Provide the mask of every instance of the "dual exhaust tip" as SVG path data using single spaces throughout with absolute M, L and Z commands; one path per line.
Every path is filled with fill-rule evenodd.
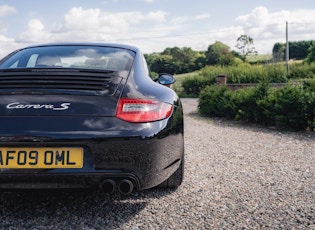
M 131 194 L 134 189 L 134 185 L 131 180 L 125 179 L 123 179 L 117 182 L 111 179 L 104 179 L 106 180 L 101 181 L 99 185 L 99 187 L 102 192 L 112 194 L 116 192 L 117 191 L 122 194 L 125 195 Z

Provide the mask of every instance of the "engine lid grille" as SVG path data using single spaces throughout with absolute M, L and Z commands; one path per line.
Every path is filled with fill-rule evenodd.
M 122 79 L 127 74 L 122 71 L 118 72 L 110 71 L 93 71 L 57 69 L 27 69 L 19 70 L 15 69 L 14 71 L 4 70 L 0 71 L 0 94 L 11 92 L 15 94 L 20 93 L 57 93 L 80 94 L 103 95 L 113 95 L 117 89 Z

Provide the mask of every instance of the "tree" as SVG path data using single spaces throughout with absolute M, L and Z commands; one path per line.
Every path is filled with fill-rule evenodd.
M 244 61 L 248 55 L 257 55 L 258 53 L 255 48 L 253 39 L 251 37 L 244 34 L 237 39 L 237 43 L 236 48 L 238 48 L 240 51 L 242 57 Z
M 191 72 L 195 70 L 195 62 L 198 57 L 198 52 L 195 51 L 190 48 L 186 47 L 181 48 L 175 47 L 171 48 L 166 48 L 162 53 L 162 55 L 168 55 L 172 56 L 173 60 L 173 64 L 177 66 L 177 72 L 175 73 L 184 73 Z
M 286 60 L 285 59 L 285 50 L 286 48 L 284 43 L 275 43 L 272 51 L 273 56 L 273 60 L 277 62 L 282 61 Z
M 154 53 L 150 55 L 145 55 L 147 62 L 150 68 L 150 71 L 157 73 L 168 73 L 173 74 L 177 72 L 177 67 L 178 66 L 174 65 L 174 61 L 171 55 L 162 55 L 158 53 Z
M 191 72 L 199 69 L 205 66 L 205 55 L 191 49 L 192 48 L 185 47 L 181 48 L 175 47 L 171 48 L 167 48 L 161 53 L 146 54 L 145 57 L 149 66 L 151 71 L 158 73 L 166 72 L 172 74 L 178 74 Z
M 194 66 L 193 71 L 198 70 L 206 66 L 206 53 L 205 51 L 201 51 L 197 53 L 196 56 L 197 57 L 194 63 Z
M 230 51 L 230 47 L 222 43 L 223 42 L 216 41 L 214 44 L 210 45 L 209 46 L 207 51 L 206 52 L 206 64 L 213 65 L 232 65 L 234 62 L 234 56 Z
M 306 58 L 309 52 L 309 49 L 312 44 L 312 41 L 296 41 L 292 42 L 289 42 L 289 59 L 293 59 L 302 60 Z M 284 43 L 275 43 L 272 51 L 273 53 L 273 59 L 276 61 L 284 61 L 285 59 L 286 44 Z
M 308 54 L 306 58 L 306 62 L 310 64 L 310 63 L 315 62 L 315 42 L 314 40 L 308 50 Z
M 288 58 L 292 59 L 295 58 L 293 59 L 301 60 L 305 58 L 308 54 L 308 50 L 312 44 L 312 41 L 300 41 L 296 42 L 289 42 L 289 53 L 290 57 Z

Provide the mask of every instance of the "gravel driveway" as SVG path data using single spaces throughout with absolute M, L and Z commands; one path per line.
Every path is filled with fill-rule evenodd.
M 128 197 L 117 196 L 111 199 L 96 192 L 78 191 L 74 193 L 70 191 L 56 192 L 51 191 L 41 192 L 37 191 L 4 193 L 0 195 L 1 229 L 155 229 L 315 229 L 315 135 L 311 133 L 285 133 L 273 130 L 218 120 L 212 120 L 199 117 L 196 113 L 197 103 L 196 99 L 183 99 L 185 118 L 185 136 L 186 164 L 185 179 L 183 185 L 176 190 L 166 190 L 154 189 L 147 191 L 135 193 Z

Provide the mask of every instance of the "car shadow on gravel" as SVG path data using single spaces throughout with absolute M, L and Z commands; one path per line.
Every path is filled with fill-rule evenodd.
M 113 229 L 117 228 L 130 220 L 145 208 L 150 200 L 172 193 L 177 190 L 167 189 L 159 189 L 156 188 L 148 190 L 135 192 L 127 196 L 123 196 L 118 194 L 111 195 L 103 194 L 98 191 L 82 190 L 43 190 L 0 192 L 0 229 L 60 229 L 64 228 L 71 229 L 94 228 L 109 229 Z

